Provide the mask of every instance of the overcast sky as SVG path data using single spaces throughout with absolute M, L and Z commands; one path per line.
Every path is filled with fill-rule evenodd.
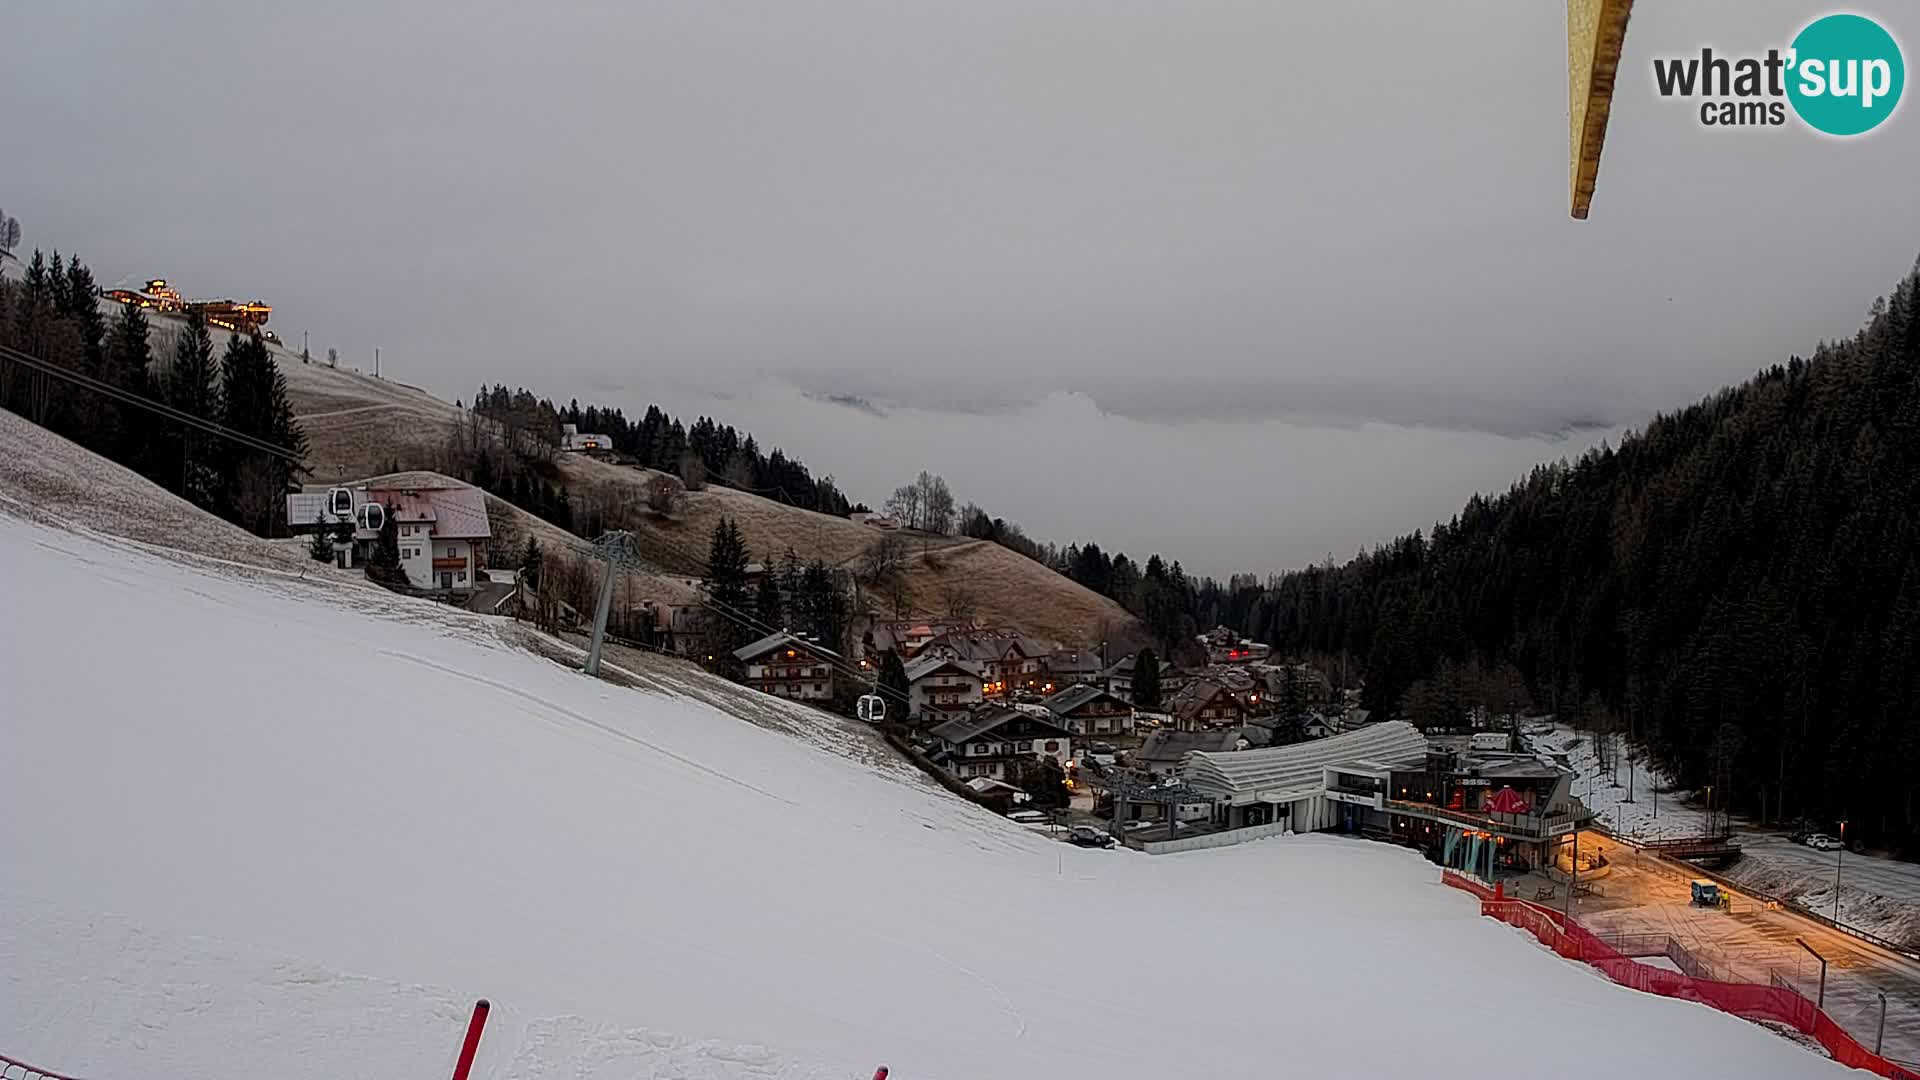
M 1704 130 L 1693 108 L 1653 95 L 1651 57 L 1780 47 L 1826 4 L 1780 0 L 1644 3 L 1635 10 L 1592 220 L 1568 219 L 1564 6 L 1553 2 L 1050 2 L 1031 0 L 500 5 L 29 3 L 8 4 L 0 77 L 0 205 L 23 221 L 27 244 L 80 252 L 104 285 L 166 275 L 191 294 L 266 298 L 281 336 L 365 365 L 378 344 L 389 374 L 454 399 L 497 380 L 556 397 L 709 412 L 785 447 L 870 502 L 923 466 L 1040 536 L 1169 553 L 1206 572 L 1281 569 L 1423 527 L 1483 490 L 1858 325 L 1867 307 L 1920 255 L 1920 128 L 1911 100 L 1875 135 L 1843 143 L 1788 129 Z M 1915 58 L 1920 12 L 1887 2 L 1856 9 L 1882 17 Z

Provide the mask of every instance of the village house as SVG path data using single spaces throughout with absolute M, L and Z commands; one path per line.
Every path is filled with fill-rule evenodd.
M 770 635 L 735 651 L 733 656 L 745 665 L 744 683 L 769 694 L 802 701 L 828 701 L 834 696 L 836 675 L 835 668 L 842 661 L 837 653 L 785 631 Z
M 953 632 L 974 629 L 973 623 L 969 620 L 956 618 L 935 618 L 920 620 L 873 620 L 867 631 L 872 643 L 866 645 L 866 658 L 876 666 L 887 651 L 897 652 L 904 661 L 914 659 L 924 647 L 943 635 Z
M 1245 709 L 1249 716 L 1261 716 L 1272 711 L 1273 705 L 1271 697 L 1266 691 L 1264 681 L 1246 668 L 1229 665 L 1212 665 L 1194 675 L 1194 681 L 1206 680 L 1226 688 Z
M 962 781 L 982 777 L 1017 783 L 1018 766 L 1040 756 L 1054 757 L 1064 768 L 1073 753 L 1073 734 L 1057 724 L 1022 711 L 988 705 L 940 724 L 929 733 L 934 745 L 933 759 Z
M 1175 731 L 1193 731 L 1243 727 L 1248 719 L 1248 707 L 1226 686 L 1219 682 L 1204 677 L 1194 679 L 1176 694 L 1171 703 Z
M 942 634 L 920 649 L 919 656 L 935 656 L 964 661 L 979 668 L 983 677 L 983 693 L 990 698 L 1008 698 L 1018 692 L 1044 693 L 1047 680 L 1045 668 L 1046 658 L 1051 650 L 1024 636 L 997 630 L 957 630 Z
M 905 669 L 909 690 L 909 717 L 925 723 L 943 722 L 952 714 L 966 711 L 983 701 L 983 676 L 978 668 L 966 662 L 935 656 L 925 656 L 906 663 Z
M 366 563 L 389 516 L 395 521 L 400 561 L 410 587 L 425 591 L 469 593 L 481 583 L 491 531 L 483 492 L 473 488 L 390 488 L 339 487 L 287 495 L 289 530 L 299 534 L 324 529 L 346 539 L 335 549 L 336 564 L 345 568 Z
M 1058 689 L 1072 686 L 1080 683 L 1099 684 L 1105 666 L 1098 652 L 1084 649 L 1058 649 L 1048 655 L 1045 662 L 1046 677 Z
M 1240 637 L 1227 627 L 1218 626 L 1210 632 L 1197 636 L 1198 644 L 1205 650 L 1208 664 L 1248 664 L 1266 661 L 1272 652 L 1270 646 Z
M 1130 653 L 1120 658 L 1100 672 L 1100 678 L 1110 692 L 1128 701 L 1134 701 L 1133 686 L 1137 653 Z M 1169 683 L 1176 679 L 1176 668 L 1170 661 L 1162 660 L 1160 664 L 1163 695 L 1172 693 Z
M 1290 686 L 1293 697 L 1301 706 L 1316 707 L 1329 703 L 1333 697 L 1330 682 L 1324 674 L 1307 664 L 1256 664 L 1248 670 L 1264 684 L 1264 696 L 1276 703 L 1285 700 Z
M 609 436 L 579 432 L 576 425 L 569 423 L 562 425 L 561 449 L 568 452 L 599 453 L 604 454 L 614 451 L 614 444 Z
M 1241 744 L 1237 731 L 1208 731 L 1190 732 L 1161 730 L 1149 734 L 1143 745 L 1128 754 L 1127 764 L 1136 772 L 1155 779 L 1178 775 L 1182 761 L 1190 751 L 1203 751 L 1221 753 L 1234 751 Z
M 1060 690 L 1044 701 L 1045 706 L 1057 723 L 1080 736 L 1131 735 L 1134 729 L 1133 710 L 1130 703 L 1098 686 L 1082 683 Z

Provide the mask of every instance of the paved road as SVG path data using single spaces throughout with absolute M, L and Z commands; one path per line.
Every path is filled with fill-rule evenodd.
M 1714 969 L 1738 980 L 1765 983 L 1775 971 L 1792 982 L 1811 999 L 1818 993 L 1819 965 L 1795 940 L 1803 939 L 1828 960 L 1827 1012 L 1856 1038 L 1871 1049 L 1880 1017 L 1880 991 L 1887 997 L 1885 1054 L 1903 1061 L 1920 1061 L 1920 965 L 1784 910 L 1766 911 L 1763 904 L 1736 892 L 1732 913 L 1690 906 L 1689 873 L 1599 835 L 1582 832 L 1581 848 L 1605 850 L 1612 866 L 1596 883 L 1605 895 L 1576 900 L 1575 915 L 1595 933 L 1669 934 Z
M 1910 863 L 1848 851 L 1840 865 L 1842 894 L 1857 888 L 1897 901 L 1908 901 L 1920 906 L 1920 863 Z M 1824 852 L 1792 843 L 1779 833 L 1741 831 L 1739 839 L 1747 855 L 1799 871 L 1822 875 L 1820 880 L 1831 881 L 1840 857 L 1839 852 Z

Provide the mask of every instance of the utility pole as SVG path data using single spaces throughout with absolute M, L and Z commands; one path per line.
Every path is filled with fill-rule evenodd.
M 1845 848 L 1845 834 L 1846 822 L 1843 818 L 1839 823 L 1840 831 L 1840 846 L 1837 852 L 1836 865 L 1836 875 L 1833 920 L 1837 925 L 1840 921 L 1841 868 L 1843 864 Z

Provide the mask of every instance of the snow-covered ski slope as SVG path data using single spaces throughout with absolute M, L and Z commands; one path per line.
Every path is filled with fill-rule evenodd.
M 1070 849 L 939 792 L 683 698 L 599 683 L 505 645 L 487 623 L 431 606 L 251 568 L 193 565 L 123 542 L 0 515 L 0 702 L 0 1052 L 96 1080 L 423 1077 L 448 1073 L 471 999 L 496 1003 L 475 1076 L 583 1078 L 864 1077 L 883 1061 L 903 1080 L 1062 1077 L 1486 1076 L 1489 1069 L 1580 1078 L 1845 1075 L 1765 1030 L 1698 1006 L 1634 994 L 1487 919 L 1410 852 L 1366 842 L 1305 836 L 1169 857 Z

